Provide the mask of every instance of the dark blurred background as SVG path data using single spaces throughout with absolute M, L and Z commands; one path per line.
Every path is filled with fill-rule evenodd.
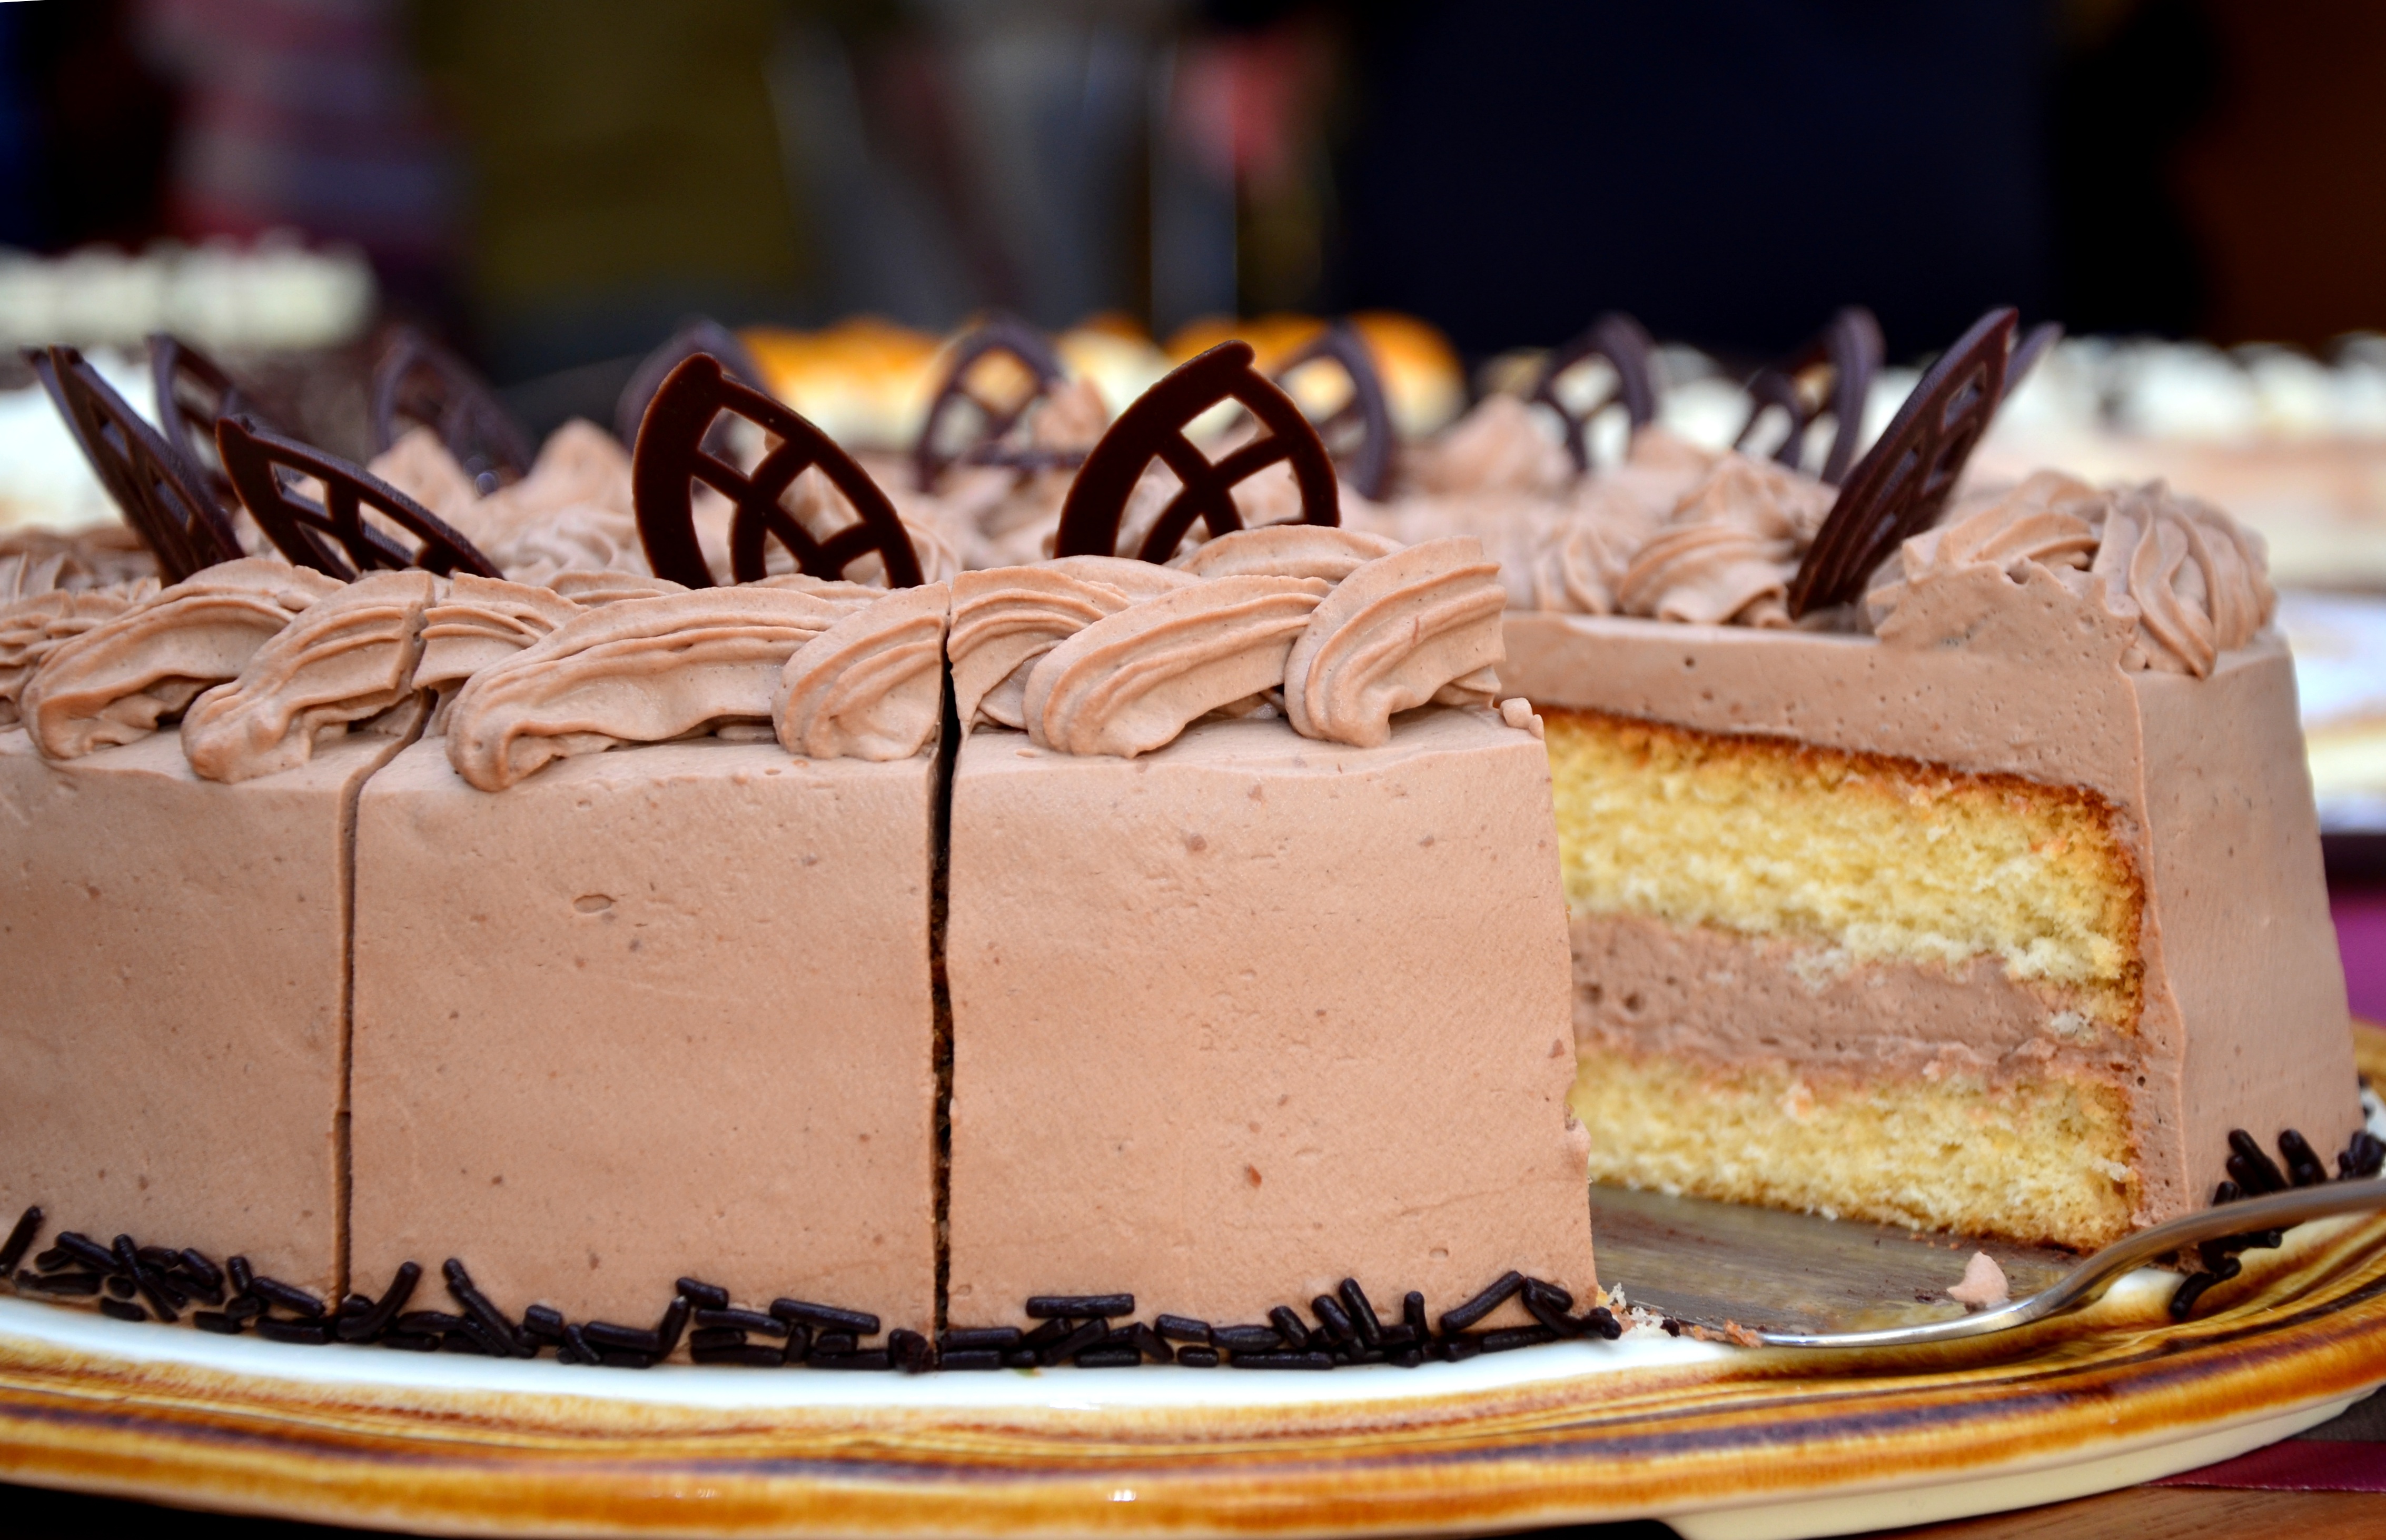
M 863 310 L 934 330 L 996 305 L 1051 326 L 1119 311 L 1162 334 L 1205 313 L 1399 307 L 1443 326 L 1469 358 L 1562 338 L 1609 307 L 1732 357 L 1775 353 L 1850 299 L 1875 307 L 1898 354 L 1928 350 L 1995 300 L 2095 330 L 2306 343 L 2386 322 L 2386 212 L 2373 194 L 2386 163 L 2386 9 L 2356 0 L 1728 0 L 1300 3 L 1229 0 L 54 0 L 0 6 L 0 244 L 39 252 L 289 228 L 369 253 L 392 312 L 433 324 L 507 383 L 606 367 L 655 343 L 683 313 L 808 325 Z

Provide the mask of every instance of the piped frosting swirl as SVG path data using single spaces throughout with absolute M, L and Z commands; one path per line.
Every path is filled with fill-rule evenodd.
M 1501 623 L 1506 598 L 1497 569 L 1474 540 L 1453 539 L 1428 543 L 1375 559 L 1353 570 L 1316 608 L 1287 657 L 1283 689 L 1286 716 L 1300 734 L 1372 748 L 1388 741 L 1392 714 L 1428 704 L 1488 705 L 1498 694 L 1497 665 L 1505 659 Z
M 186 712 L 182 727 L 182 746 L 195 771 L 207 780 L 232 783 L 295 767 L 310 760 L 318 733 L 382 714 L 412 696 L 425 613 L 433 600 L 435 579 L 423 570 L 373 572 L 318 601 L 257 649 L 235 680 L 205 692 Z
M 800 646 L 785 664 L 773 715 L 779 742 L 792 753 L 818 758 L 849 757 L 881 761 L 907 758 L 921 752 L 936 735 L 942 709 L 944 642 L 951 607 L 950 585 L 933 583 L 894 591 L 854 611 Z
M 309 607 L 344 587 L 338 580 L 272 558 L 251 557 L 207 569 L 51 649 L 24 686 L 19 707 L 34 745 L 44 757 L 59 761 L 144 737 L 210 686 L 236 678 L 258 647 Z

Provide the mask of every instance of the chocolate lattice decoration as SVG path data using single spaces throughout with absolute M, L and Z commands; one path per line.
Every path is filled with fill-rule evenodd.
M 503 575 L 468 539 L 403 493 L 358 466 L 240 418 L 224 418 L 216 426 L 219 454 L 232 485 L 267 536 L 293 562 L 351 582 L 363 570 L 419 568 L 444 575 L 461 572 L 495 579 Z M 315 479 L 323 491 L 320 505 L 299 495 L 284 477 Z M 366 508 L 420 543 L 411 551 L 385 530 L 364 520 Z
M 686 358 L 703 353 L 717 358 L 732 378 L 761 388 L 765 378 L 758 362 L 734 332 L 710 318 L 698 316 L 690 319 L 642 361 L 617 399 L 616 432 L 623 444 L 634 444 L 647 407 L 672 371 Z M 728 423 L 722 422 L 706 443 L 707 451 L 720 456 L 729 454 Z
M 1789 432 L 1774 456 L 1777 462 L 1794 468 L 1801 463 L 1808 432 L 1826 403 L 1810 395 L 1802 381 L 1817 368 L 1828 367 L 1830 377 L 1827 401 L 1836 427 L 1818 479 L 1835 486 L 1844 480 L 1862 432 L 1865 405 L 1885 353 L 1881 332 L 1874 314 L 1861 306 L 1840 309 L 1819 335 L 1790 357 L 1761 369 L 1748 383 L 1752 407 L 1733 446 L 1743 447 L 1767 407 L 1779 407 L 1789 418 Z
M 109 386 L 75 348 L 28 349 L 26 357 L 111 499 L 155 555 L 165 582 L 178 582 L 202 569 L 243 556 L 230 520 L 207 486 L 203 475 Z
M 534 457 L 527 434 L 502 406 L 488 384 L 460 358 L 410 327 L 397 328 L 375 368 L 371 395 L 371 418 L 376 453 L 391 448 L 411 422 L 431 428 L 484 495 L 527 473 Z
M 2015 346 L 2007 362 L 2003 385 L 2003 395 L 2008 398 L 2016 393 L 2032 369 L 2064 335 L 2064 329 L 2059 322 L 2050 320 L 2040 323 L 2026 333 Z
M 842 578 L 850 564 L 874 553 L 881 557 L 888 587 L 917 586 L 923 577 L 909 533 L 882 490 L 852 457 L 808 419 L 760 391 L 727 378 L 720 359 L 699 353 L 682 361 L 662 383 L 644 415 L 634 455 L 633 488 L 641 538 L 655 574 L 694 589 L 715 586 L 694 528 L 693 485 L 700 481 L 735 505 L 729 540 L 735 582 L 752 582 L 766 577 L 765 537 L 779 541 L 805 573 L 825 579 Z M 816 466 L 850 506 L 857 520 L 825 538 L 815 537 L 780 503 L 799 474 Z M 705 448 L 709 435 L 722 413 L 746 419 L 779 441 L 749 476 Z
M 1620 312 L 1610 312 L 1549 357 L 1537 378 L 1528 400 L 1554 410 L 1564 424 L 1564 443 L 1577 473 L 1589 470 L 1588 432 L 1590 419 L 1620 401 L 1634 431 L 1654 419 L 1657 405 L 1652 339 L 1634 318 Z M 1557 388 L 1560 379 L 1595 356 L 1604 358 L 1615 371 L 1616 383 L 1611 392 L 1579 411 L 1567 403 Z
M 1942 508 L 2002 398 L 2017 313 L 2008 307 L 1983 315 L 1921 378 L 1881 437 L 1856 465 L 1797 571 L 1788 593 L 1791 618 L 1855 600 L 1871 572 L 1904 540 L 1928 527 Z
M 1183 483 L 1149 531 L 1136 554 L 1147 562 L 1166 563 L 1198 518 L 1212 539 L 1244 527 L 1231 494 L 1237 484 L 1272 465 L 1289 461 L 1300 494 L 1303 523 L 1338 524 L 1338 489 L 1334 465 L 1315 428 L 1284 391 L 1254 369 L 1252 348 L 1242 341 L 1228 341 L 1201 353 L 1158 382 L 1112 423 L 1084 463 L 1065 500 L 1055 544 L 1055 556 L 1113 555 L 1125 507 L 1147 467 L 1157 458 Z M 1227 400 L 1238 402 L 1269 432 L 1213 462 L 1185 435 L 1189 423 Z
M 912 453 L 916 485 L 923 492 L 933 492 L 946 471 L 956 463 L 1008 466 L 1023 470 L 1073 468 L 1084 462 L 1084 452 L 1009 445 L 1005 442 L 1033 406 L 1049 396 L 1065 377 L 1060 359 L 1038 331 L 1013 317 L 997 313 L 955 344 L 945 377 L 930 406 Z M 1027 371 L 1033 383 L 1027 392 L 1012 402 L 992 402 L 970 389 L 969 379 L 982 359 L 993 354 L 1008 355 Z M 942 446 L 942 433 L 951 413 L 964 406 L 975 408 L 979 425 L 966 443 L 950 452 Z
M 171 333 L 157 332 L 147 338 L 159 430 L 166 440 L 213 493 L 219 507 L 229 511 L 238 506 L 237 496 L 220 465 L 215 437 L 216 423 L 224 417 L 245 417 L 281 432 L 282 429 L 214 358 Z
M 1345 321 L 1329 328 L 1270 371 L 1275 382 L 1285 382 L 1297 370 L 1319 361 L 1329 361 L 1338 367 L 1349 382 L 1351 393 L 1340 407 L 1313 424 L 1343 474 L 1363 496 L 1379 501 L 1387 493 L 1392 468 L 1393 432 L 1388 403 L 1380 374 L 1363 337 Z

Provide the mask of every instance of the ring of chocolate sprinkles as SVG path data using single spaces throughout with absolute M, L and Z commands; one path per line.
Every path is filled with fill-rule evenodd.
M 1055 541 L 1054 556 L 1114 555 L 1121 523 L 1132 494 L 1151 460 L 1160 459 L 1182 483 L 1143 540 L 1136 555 L 1154 564 L 1167 562 L 1198 518 L 1212 539 L 1244 527 L 1231 493 L 1243 480 L 1280 461 L 1289 461 L 1300 494 L 1303 523 L 1332 526 L 1339 522 L 1337 476 L 1317 430 L 1283 390 L 1254 369 L 1252 348 L 1241 341 L 1230 341 L 1211 348 L 1163 377 L 1114 420 L 1090 453 L 1067 495 Z M 1242 405 L 1269 432 L 1212 463 L 1186 435 L 1186 429 L 1205 412 L 1230 399 Z
M 1039 331 L 1013 316 L 995 312 L 953 344 L 946 370 L 913 445 L 912 459 L 916 487 L 932 493 L 952 465 L 1010 466 L 1020 470 L 1067 469 L 1082 464 L 1086 456 L 1076 452 L 1047 452 L 1005 445 L 1004 442 L 1036 404 L 1049 397 L 1066 377 L 1059 357 Z M 969 377 L 984 358 L 994 354 L 1008 355 L 1027 371 L 1032 382 L 1027 392 L 1009 404 L 990 402 L 969 387 Z M 966 442 L 949 452 L 939 443 L 948 416 L 965 405 L 975 409 L 978 426 Z
M 410 422 L 431 428 L 484 495 L 526 474 L 534 457 L 528 436 L 488 385 L 465 361 L 408 325 L 394 329 L 382 351 L 371 381 L 370 419 L 376 454 L 393 447 Z
M 1344 476 L 1364 498 L 1381 500 L 1388 491 L 1393 465 L 1394 433 L 1387 394 L 1371 351 L 1354 327 L 1344 321 L 1334 324 L 1270 370 L 1270 377 L 1281 385 L 1297 370 L 1324 360 L 1338 367 L 1350 383 L 1350 394 L 1341 406 L 1313 424 Z M 1334 453 L 1334 439 L 1348 436 L 1351 442 L 1346 453 Z
M 1732 447 L 1742 448 L 1767 407 L 1779 407 L 1789 418 L 1790 429 L 1773 458 L 1794 469 L 1802 459 L 1807 433 L 1823 410 L 1824 402 L 1811 399 L 1800 380 L 1819 366 L 1830 369 L 1827 406 L 1836 426 L 1818 480 L 1833 486 L 1841 483 L 1854 457 L 1871 385 L 1883 361 L 1886 350 L 1877 320 L 1867 307 L 1852 305 L 1839 311 L 1817 336 L 1788 358 L 1761 369 L 1747 383 L 1752 405 Z
M 1591 419 L 1613 405 L 1622 404 L 1634 432 L 1654 419 L 1657 407 L 1653 339 L 1636 319 L 1620 311 L 1601 316 L 1587 330 L 1549 356 L 1537 376 L 1527 400 L 1553 410 L 1563 421 L 1565 445 L 1577 475 L 1589 470 L 1588 430 Z M 1557 390 L 1558 380 L 1596 355 L 1607 360 L 1616 373 L 1615 390 L 1579 411 L 1569 406 Z
M 1871 572 L 1904 540 L 1925 530 L 1940 512 L 2001 401 L 2017 312 L 2003 307 L 1983 315 L 1921 378 L 1887 429 L 1851 472 L 1790 585 L 1788 608 L 1791 618 L 1855 600 Z
M 873 553 L 881 557 L 889 588 L 916 586 L 924 580 L 909 534 L 882 489 L 852 457 L 808 419 L 760 391 L 728 378 L 720 360 L 701 352 L 680 361 L 658 390 L 640 425 L 633 457 L 633 491 L 641 539 L 654 574 L 695 589 L 716 586 L 695 532 L 692 485 L 701 481 L 735 504 L 730 537 L 734 580 L 742 584 L 766 577 L 764 538 L 776 539 L 809 576 L 840 579 L 849 564 Z M 857 520 L 823 540 L 815 538 L 778 501 L 798 476 L 816 466 L 845 498 Z M 716 419 L 723 413 L 747 419 L 778 440 L 750 476 L 704 448 Z
M 765 388 L 766 377 L 758 361 L 736 334 L 710 317 L 697 316 L 685 320 L 672 335 L 643 358 L 617 399 L 614 422 L 617 435 L 624 445 L 634 444 L 647 409 L 666 379 L 686 358 L 702 354 L 717 359 L 730 377 L 759 389 Z M 730 452 L 728 423 L 717 423 L 703 444 L 707 452 L 723 457 Z
M 163 582 L 178 582 L 202 569 L 243 556 L 230 519 L 188 458 L 128 405 L 74 347 L 27 349 L 24 356 L 111 500 L 157 559 Z
M 226 417 L 215 425 L 221 463 L 243 503 L 271 542 L 290 561 L 349 582 L 365 570 L 420 568 L 443 576 L 462 572 L 495 580 L 503 574 L 464 536 L 405 494 L 356 465 L 242 419 Z M 421 543 L 411 552 L 383 532 L 364 522 L 360 511 L 367 507 Z M 284 471 L 315 479 L 324 490 L 321 506 L 300 496 L 283 482 Z M 344 562 L 329 543 L 334 541 L 348 559 Z
M 2216 1185 L 2211 1204 L 2217 1208 L 2244 1198 L 2340 1181 L 2357 1181 L 2376 1177 L 2386 1165 L 2386 1143 L 2365 1128 L 2356 1131 L 2338 1158 L 2337 1173 L 2332 1179 L 2318 1154 L 2297 1129 L 2281 1130 L 2277 1142 L 2287 1166 L 2282 1171 L 2246 1130 L 2233 1129 L 2227 1134 L 2230 1152 L 2224 1162 L 2229 1177 Z M 2242 1270 L 2237 1252 L 2280 1247 L 2285 1232 L 2272 1229 L 2202 1242 L 2197 1250 L 2204 1271 L 2184 1277 L 2169 1300 L 2168 1314 L 2173 1321 L 2184 1321 L 2211 1287 L 2237 1276 Z

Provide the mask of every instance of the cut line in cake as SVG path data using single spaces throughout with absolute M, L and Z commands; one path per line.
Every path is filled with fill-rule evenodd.
M 2087 1248 L 2193 1205 L 2207 1167 L 2251 1193 L 2274 1173 L 2246 1127 L 2280 1138 L 2293 1183 L 2357 1121 L 2318 889 L 2258 545 L 2159 488 L 2101 493 L 2053 477 L 1949 500 L 2017 354 L 2009 310 L 1967 332 L 1839 490 L 1787 463 L 1686 455 L 1644 426 L 1625 463 L 1576 472 L 1563 496 L 1352 491 L 1375 425 L 1347 357 L 1360 454 L 1338 466 L 1302 407 L 1235 342 L 1192 359 L 1069 459 L 1084 395 L 991 334 L 979 355 L 1036 376 L 1025 400 L 971 396 L 986 434 L 948 465 L 1049 496 L 1054 557 L 961 570 L 925 507 L 683 338 L 628 455 L 593 429 L 476 480 L 422 435 L 360 469 L 223 420 L 215 436 L 257 523 L 295 558 L 337 538 L 366 574 L 251 555 L 40 622 L 0 735 L 0 788 L 32 920 L 4 937 L 41 976 L 36 1010 L 121 1039 L 147 1141 L 188 1141 L 172 1160 L 77 1132 L 71 1079 L 10 1092 L 65 1110 L 0 1162 L 0 1200 L 30 1204 L 8 1272 L 54 1211 L 82 1221 L 13 1275 L 25 1290 L 278 1337 L 571 1358 L 856 1368 L 1408 1363 L 1621 1331 L 1592 1271 L 1586 1176 Z M 1654 411 L 1645 348 L 1616 320 L 1553 375 L 1600 351 L 1636 424 Z M 130 1239 L 190 1229 L 241 1236 L 239 1267 Z M 72 1069 L 65 1033 L 33 1029 L 15 1074 Z M 238 1137 L 283 1155 L 232 1174 L 201 1154 Z M 633 527 L 559 492 L 626 487 Z M 777 1280 L 774 1306 L 739 1305 L 714 1279 Z M 409 1308 L 433 1256 L 454 1310 Z M 1836 367 L 1868 368 L 1860 327 L 1840 319 Z M 2270 924 L 2237 934 L 2247 894 Z

